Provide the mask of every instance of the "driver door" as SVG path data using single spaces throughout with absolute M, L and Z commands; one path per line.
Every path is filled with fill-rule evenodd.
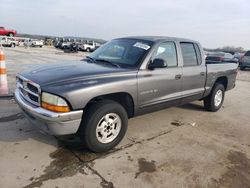
M 155 49 L 151 58 L 150 62 L 152 62 L 157 58 L 163 59 L 167 63 L 167 67 L 161 68 L 156 68 L 152 70 L 147 69 L 145 70 L 140 70 L 138 73 L 138 104 L 140 110 L 144 110 L 152 108 L 158 108 L 181 104 L 179 103 L 181 102 L 182 90 L 182 67 L 178 63 L 176 44 L 173 42 L 163 42 L 158 45 Z

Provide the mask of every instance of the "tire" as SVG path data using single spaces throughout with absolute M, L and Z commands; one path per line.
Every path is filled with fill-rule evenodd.
M 246 68 L 244 67 L 240 67 L 240 70 L 244 70 Z
M 9 33 L 8 35 L 9 37 L 13 37 L 15 35 L 13 33 Z
M 81 139 L 87 147 L 90 150 L 94 152 L 104 152 L 109 150 L 116 146 L 123 138 L 127 130 L 128 118 L 126 110 L 118 103 L 114 101 L 110 100 L 103 100 L 105 101 L 98 102 L 92 105 L 87 109 L 79 130 L 79 134 Z M 112 120 L 116 119 L 116 123 L 112 124 Z
M 86 51 L 89 52 L 90 52 L 90 48 L 87 48 Z
M 225 94 L 225 89 L 223 85 L 219 83 L 215 83 L 215 84 L 211 92 L 204 100 L 204 108 L 208 111 L 214 112 L 218 111 L 221 107 L 223 103 Z
M 17 45 L 13 44 L 15 43 L 11 43 L 11 46 L 9 47 L 13 48 Z

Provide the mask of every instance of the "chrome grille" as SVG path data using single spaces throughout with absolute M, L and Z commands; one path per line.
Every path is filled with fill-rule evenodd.
M 17 77 L 17 87 L 18 91 L 26 101 L 27 101 L 34 105 L 39 106 L 40 106 L 40 96 L 41 92 L 40 87 L 39 85 L 19 75 Z

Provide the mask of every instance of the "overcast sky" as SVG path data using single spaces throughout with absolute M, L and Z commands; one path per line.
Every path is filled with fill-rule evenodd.
M 16 29 L 19 33 L 40 34 L 60 36 L 75 36 L 100 38 L 108 40 L 118 37 L 136 35 L 155 35 L 184 37 L 200 41 L 203 46 L 211 48 L 219 47 L 227 45 L 241 46 L 246 49 L 250 49 L 250 0 L 122 0 L 90 0 L 86 1 L 80 0 L 1 0 L 0 11 L 0 25 L 9 28 Z

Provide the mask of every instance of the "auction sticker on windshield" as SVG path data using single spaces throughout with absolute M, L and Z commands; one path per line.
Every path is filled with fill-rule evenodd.
M 149 45 L 139 42 L 137 42 L 132 46 L 136 47 L 146 50 L 147 50 L 151 47 Z

